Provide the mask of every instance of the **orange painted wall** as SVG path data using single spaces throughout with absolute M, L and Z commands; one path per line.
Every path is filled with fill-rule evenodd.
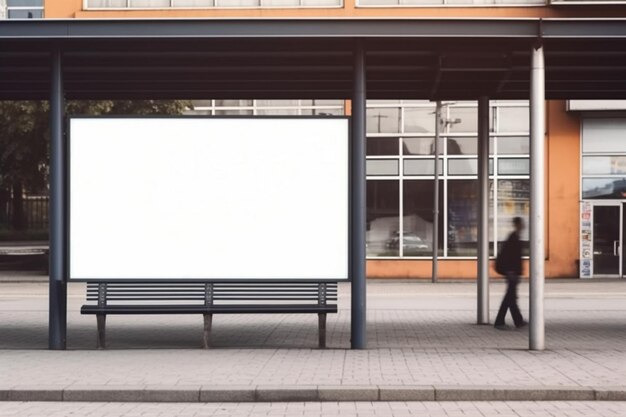
M 579 216 L 580 152 L 580 119 L 577 113 L 566 112 L 566 101 L 548 101 L 547 106 L 547 164 L 548 180 L 546 188 L 547 196 L 547 251 L 546 274 L 551 277 L 571 277 L 577 274 L 575 261 L 579 256 Z
M 131 10 L 91 11 L 83 10 L 83 0 L 45 0 L 45 18 L 173 18 L 196 17 L 214 18 L 227 17 L 265 18 L 330 17 L 338 18 L 353 17 L 459 17 L 464 18 L 475 17 L 495 18 L 518 17 L 611 17 L 626 16 L 626 7 L 617 5 L 600 7 L 578 6 L 543 7 L 390 7 L 355 7 L 356 0 L 344 0 L 344 7 L 328 8 L 307 8 L 275 9 L 271 8 L 255 9 L 191 9 Z

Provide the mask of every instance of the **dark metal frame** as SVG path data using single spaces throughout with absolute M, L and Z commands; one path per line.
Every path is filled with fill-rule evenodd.
M 67 247 L 65 255 L 67 269 L 66 273 L 67 281 L 76 282 L 121 282 L 126 283 L 169 282 L 174 281 L 178 283 L 226 283 L 230 282 L 241 283 L 273 283 L 292 282 L 296 279 L 260 278 L 223 279 L 205 278 L 186 279 L 164 278 L 127 278 L 105 279 L 72 278 L 70 268 L 71 242 L 70 238 L 71 224 L 71 174 L 70 170 L 71 152 L 71 119 L 78 119 L 299 119 L 318 119 L 322 120 L 339 119 L 347 121 L 348 181 L 346 193 L 348 194 L 348 210 L 347 214 L 348 236 L 347 246 L 349 257 L 346 261 L 347 265 L 348 277 L 339 279 L 325 278 L 297 279 L 297 282 L 307 283 L 328 282 L 352 282 L 351 266 L 352 262 L 351 239 L 353 234 L 352 223 L 352 190 L 353 186 L 351 169 L 352 149 L 353 138 L 352 134 L 351 117 L 347 116 L 291 115 L 282 116 L 278 115 L 220 115 L 216 116 L 196 115 L 140 115 L 136 116 L 130 115 L 107 115 L 99 116 L 77 115 L 65 117 L 67 129 L 66 133 L 65 152 L 66 167 L 64 171 L 65 196 L 64 201 L 67 218 L 65 228 Z

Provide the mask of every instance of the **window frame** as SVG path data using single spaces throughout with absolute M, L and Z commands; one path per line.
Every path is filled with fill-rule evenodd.
M 322 5 L 318 6 L 314 5 L 302 5 L 303 0 L 298 0 L 299 5 L 271 6 L 260 5 L 264 0 L 258 0 L 260 4 L 259 6 L 232 6 L 232 7 L 216 5 L 212 6 L 174 6 L 176 0 L 169 0 L 170 6 L 166 7 L 162 6 L 156 7 L 132 7 L 128 6 L 130 0 L 125 0 L 127 7 L 89 7 L 89 0 L 83 0 L 83 11 L 118 11 L 151 10 L 159 10 L 163 11 L 170 10 L 236 10 L 251 9 L 255 10 L 260 9 L 339 9 L 345 7 L 345 0 L 339 0 L 339 5 Z M 212 0 L 215 2 L 220 0 Z

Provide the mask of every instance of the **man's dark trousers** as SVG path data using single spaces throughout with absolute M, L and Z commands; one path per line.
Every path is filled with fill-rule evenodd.
M 506 278 L 507 280 L 507 290 L 502 302 L 495 321 L 495 326 L 504 325 L 505 323 L 505 317 L 508 309 L 510 309 L 515 326 L 519 327 L 524 323 L 522 315 L 517 304 L 517 287 L 520 280 L 520 276 L 513 274 L 508 274 Z

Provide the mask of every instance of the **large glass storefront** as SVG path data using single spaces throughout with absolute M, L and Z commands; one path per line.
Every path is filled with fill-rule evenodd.
M 369 258 L 428 258 L 432 255 L 434 190 L 434 135 L 435 125 L 434 104 L 427 101 L 368 101 L 367 118 L 368 143 L 367 148 L 367 223 L 367 252 Z M 475 257 L 477 253 L 477 220 L 478 194 L 477 171 L 477 106 L 475 102 L 444 103 L 445 128 L 441 135 L 440 148 L 439 215 L 439 254 L 443 257 Z M 507 238 L 511 230 L 512 219 L 517 216 L 527 218 L 529 207 L 529 119 L 527 102 L 507 102 L 492 102 L 490 117 L 490 231 L 492 256 L 497 252 L 497 246 Z M 527 230 L 521 238 L 527 242 Z
M 585 118 L 582 123 L 581 194 L 581 241 L 580 260 L 581 264 L 580 273 L 581 277 L 623 277 L 626 272 L 626 255 L 624 247 L 626 200 L 626 118 Z

